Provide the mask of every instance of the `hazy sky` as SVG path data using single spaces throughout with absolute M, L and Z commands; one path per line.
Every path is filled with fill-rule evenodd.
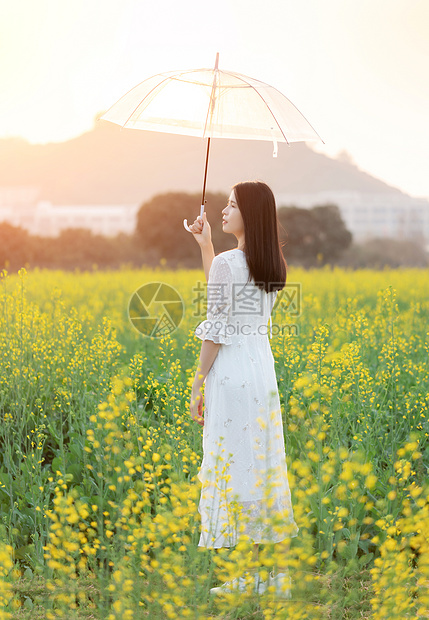
M 213 66 L 216 52 L 220 51 L 220 67 L 246 74 L 275 86 L 299 108 L 325 141 L 318 149 L 332 156 L 345 149 L 362 169 L 415 196 L 429 196 L 429 0 L 219 0 L 213 3 L 202 0 L 17 0 L 0 0 L 0 136 L 22 136 L 32 142 L 62 141 L 90 129 L 97 114 L 111 105 L 130 88 L 153 74 L 170 70 Z

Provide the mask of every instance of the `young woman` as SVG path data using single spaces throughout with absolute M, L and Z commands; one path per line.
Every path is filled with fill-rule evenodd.
M 201 249 L 207 284 L 207 319 L 196 328 L 195 333 L 202 341 L 199 363 L 193 384 L 190 406 L 191 417 L 203 427 L 203 459 L 198 476 L 202 484 L 199 511 L 201 515 L 201 533 L 199 546 L 214 548 L 234 546 L 241 534 L 246 534 L 254 542 L 254 560 L 260 543 L 279 543 L 281 554 L 287 553 L 287 540 L 299 532 L 294 520 L 288 481 L 281 411 L 273 357 L 269 341 L 267 325 L 278 291 L 284 288 L 286 281 L 286 264 L 280 247 L 275 199 L 270 188 L 263 182 L 247 182 L 235 185 L 223 212 L 223 231 L 235 235 L 238 243 L 236 248 L 215 256 L 211 239 L 211 230 L 205 213 L 190 228 Z M 257 592 L 262 593 L 270 582 L 279 591 L 287 592 L 290 583 L 286 567 L 279 565 L 277 574 L 264 583 L 255 571 L 251 579 Z M 212 590 L 212 592 L 227 591 L 236 588 L 244 590 L 249 580 L 249 574 Z M 277 525 L 273 527 L 273 517 L 277 517 Z M 204 407 L 202 390 L 204 382 Z

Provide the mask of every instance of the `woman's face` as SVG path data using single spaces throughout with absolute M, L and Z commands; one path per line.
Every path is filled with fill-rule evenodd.
M 237 203 L 234 190 L 232 190 L 226 207 L 222 211 L 223 218 L 222 223 L 223 224 L 222 228 L 224 232 L 234 234 L 238 238 L 244 234 L 244 223 L 241 214 L 240 210 Z

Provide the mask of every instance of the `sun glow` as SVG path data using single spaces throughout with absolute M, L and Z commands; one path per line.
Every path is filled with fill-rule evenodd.
M 0 136 L 21 136 L 32 142 L 64 141 L 92 128 L 95 114 L 100 110 L 106 110 L 126 92 L 149 76 L 167 71 L 213 66 L 216 52 L 220 51 L 220 66 L 274 85 L 289 97 L 311 122 L 327 145 L 322 151 L 333 154 L 346 149 L 360 167 L 414 195 L 429 195 L 429 181 L 424 166 L 428 158 L 429 130 L 426 114 L 429 103 L 429 41 L 425 29 L 429 19 L 429 5 L 426 0 L 362 0 L 358 3 L 345 3 L 341 0 L 309 0 L 305 3 L 274 0 L 266 6 L 247 0 L 217 0 L 216 10 L 197 0 L 184 0 L 179 4 L 173 0 L 150 4 L 136 0 L 75 0 L 72 4 L 50 0 L 20 0 L 0 3 Z

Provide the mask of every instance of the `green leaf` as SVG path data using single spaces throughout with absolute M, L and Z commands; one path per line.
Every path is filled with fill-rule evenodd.
M 27 555 L 31 557 L 31 556 L 34 552 L 34 544 L 30 544 L 28 545 L 22 546 L 16 549 L 15 550 L 15 558 L 18 559 L 25 559 Z
M 32 609 L 34 605 L 32 600 L 31 598 L 26 596 L 24 602 L 24 607 L 28 609 Z
M 66 478 L 67 481 L 67 475 L 71 475 L 73 480 L 76 481 L 81 480 L 82 468 L 81 464 L 73 463 L 75 464 L 71 464 L 67 469 Z
M 369 553 L 360 557 L 358 561 L 360 566 L 362 567 L 367 565 L 373 559 L 374 555 L 372 552 L 370 553 Z
M 361 540 L 360 538 L 358 545 L 358 547 L 364 551 L 366 555 L 367 552 L 368 554 L 370 542 L 369 540 Z
M 62 458 L 58 456 L 56 456 L 53 460 L 51 466 L 52 471 L 55 475 L 56 471 L 61 471 L 63 474 L 63 468 L 64 466 Z

